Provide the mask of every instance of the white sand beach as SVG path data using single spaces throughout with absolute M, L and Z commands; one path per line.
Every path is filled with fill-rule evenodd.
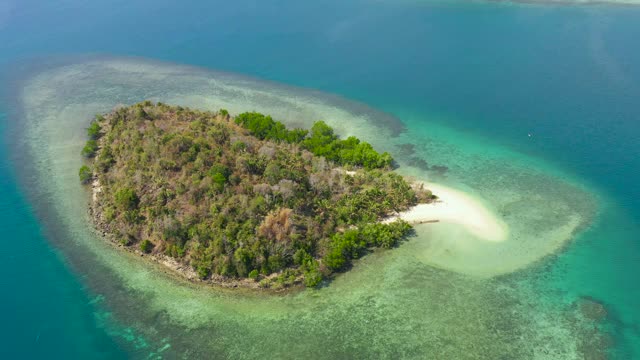
M 508 231 L 508 226 L 477 199 L 461 191 L 441 185 L 432 183 L 424 183 L 425 187 L 433 192 L 439 198 L 434 203 L 418 205 L 409 210 L 387 220 L 390 221 L 400 218 L 412 224 L 416 224 L 432 222 L 440 222 L 456 224 L 462 226 L 470 233 L 483 240 L 494 242 L 500 242 L 507 239 Z
M 415 242 L 413 251 L 417 258 L 430 265 L 478 277 L 489 277 L 512 272 L 527 266 L 545 256 L 553 253 L 565 243 L 580 222 L 579 217 L 571 218 L 570 222 L 559 228 L 540 234 L 536 242 L 518 235 L 527 229 L 526 225 L 509 221 L 509 217 L 498 213 L 487 204 L 488 200 L 483 200 L 466 192 L 438 184 L 424 183 L 425 187 L 433 192 L 439 199 L 433 203 L 418 205 L 385 221 L 390 221 L 399 218 L 415 225 L 420 241 Z M 548 223 L 552 218 L 548 219 L 541 215 L 534 214 L 535 218 Z

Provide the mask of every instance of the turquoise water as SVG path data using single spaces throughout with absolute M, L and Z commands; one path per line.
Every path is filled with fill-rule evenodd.
M 451 344 L 472 352 L 491 343 L 496 353 L 531 358 L 532 352 L 517 353 L 505 343 L 524 344 L 497 331 L 483 337 L 476 333 L 501 326 L 523 336 L 527 346 L 540 348 L 553 335 L 563 340 L 585 335 L 553 317 L 568 312 L 577 298 L 590 297 L 605 305 L 609 315 L 601 327 L 613 336 L 612 356 L 623 359 L 640 357 L 640 291 L 636 278 L 640 261 L 640 141 L 638 98 L 640 94 L 640 48 L 634 45 L 634 34 L 640 33 L 640 9 L 629 7 L 564 7 L 480 3 L 382 2 L 365 1 L 302 3 L 283 1 L 270 5 L 244 1 L 233 5 L 198 2 L 190 8 L 157 1 L 130 5 L 119 0 L 91 6 L 74 1 L 51 3 L 31 1 L 0 6 L 0 58 L 12 82 L 2 108 L 11 114 L 9 125 L 24 119 L 17 92 L 23 83 L 47 69 L 40 67 L 12 78 L 26 57 L 63 56 L 70 64 L 83 62 L 64 55 L 91 53 L 140 56 L 229 71 L 320 90 L 356 100 L 387 114 L 372 112 L 369 118 L 386 121 L 387 141 L 355 118 L 342 132 L 355 131 L 398 155 L 406 173 L 424 174 L 411 166 L 411 156 L 450 167 L 446 181 L 497 196 L 492 204 L 507 214 L 529 214 L 523 207 L 540 207 L 545 215 L 577 212 L 592 225 L 553 256 L 511 275 L 481 281 L 424 266 L 430 257 L 410 257 L 412 251 L 424 251 L 416 241 L 393 254 L 365 259 L 361 267 L 318 294 L 262 302 L 242 301 L 235 309 L 220 294 L 192 295 L 191 311 L 176 307 L 177 294 L 163 298 L 140 285 L 168 286 L 137 268 L 143 279 L 128 279 L 108 268 L 114 258 L 104 259 L 105 269 L 90 269 L 95 253 L 59 236 L 52 204 L 31 196 L 31 207 L 23 193 L 44 180 L 25 175 L 17 182 L 23 164 L 2 163 L 2 226 L 13 241 L 2 249 L 5 271 L 17 275 L 6 280 L 8 324 L 2 337 L 10 354 L 66 358 L 102 354 L 106 358 L 122 357 L 121 348 L 135 356 L 187 348 L 212 336 L 219 340 L 210 348 L 214 354 L 255 356 L 260 346 L 283 358 L 286 354 L 274 341 L 289 345 L 291 354 L 310 355 L 303 350 L 322 348 L 321 340 L 310 337 L 317 330 L 334 348 L 324 356 L 353 354 L 417 356 Z M 86 95 L 59 86 L 55 103 L 91 104 L 95 107 L 67 107 L 63 117 L 79 121 L 98 108 L 149 97 L 168 98 L 195 106 L 214 106 L 215 91 L 177 75 L 174 82 L 130 84 L 118 88 L 101 77 L 83 83 Z M 496 190 L 497 186 L 542 193 L 557 202 L 531 202 L 534 193 L 521 201 L 507 201 L 505 193 Z M 416 300 L 437 292 L 448 294 L 451 309 L 467 309 L 457 318 L 432 302 Z M 268 107 L 286 117 L 290 106 L 267 100 L 244 99 L 245 106 Z M 534 353 L 539 358 L 571 358 L 561 345 L 552 343 L 550 351 Z M 549 215 L 539 223 L 530 218 L 512 220 L 535 225 L 531 237 L 552 227 Z M 329 99 L 352 112 L 369 112 L 365 105 Z M 15 158 L 15 139 L 8 135 L 2 158 Z M 148 313 L 130 304 L 151 297 Z M 83 128 L 76 121 L 72 139 L 57 137 L 74 144 Z M 402 144 L 415 144 L 415 155 L 400 154 Z M 166 330 L 175 322 L 191 330 L 184 332 Z M 454 329 L 451 338 L 431 334 L 448 328 Z M 219 313 L 226 306 L 239 315 L 226 318 Z M 308 112 L 331 117 L 337 112 L 323 109 Z M 515 180 L 491 183 L 502 172 Z M 270 314 L 265 319 L 248 310 L 251 306 Z M 524 327 L 541 330 L 541 338 L 522 331 Z M 305 333 L 305 340 L 292 345 L 289 338 Z M 317 319 L 300 304 L 309 301 Z M 180 315 L 165 320 L 167 308 Z M 382 276 L 375 289 L 369 277 Z M 264 329 L 277 330 L 281 334 L 274 338 Z M 92 75 L 70 77 L 79 83 Z M 527 318 L 532 313 L 542 315 L 532 323 Z M 349 296 L 340 293 L 359 283 Z M 465 327 L 463 316 L 477 321 Z M 198 308 L 205 316 L 195 325 Z M 118 92 L 97 94 L 100 87 Z M 58 206 L 70 213 L 73 203 Z M 41 104 L 34 113 L 48 115 Z M 141 338 L 138 332 L 155 326 Z M 365 326 L 368 315 L 375 326 Z M 301 97 L 313 96 L 300 88 Z M 207 296 L 224 300 L 207 302 Z M 400 303 L 406 311 L 391 308 Z M 67 228 L 82 226 L 70 221 Z M 300 310 L 280 311 L 283 306 Z M 410 317 L 426 321 L 420 325 Z
M 0 201 L 0 227 L 5 243 L 1 250 L 2 268 L 10 275 L 3 278 L 1 284 L 5 290 L 2 302 L 5 311 L 2 331 L 3 345 L 0 351 L 0 357 L 7 359 L 28 357 L 37 358 L 47 357 L 52 354 L 60 358 L 81 358 L 92 353 L 92 358 L 107 359 L 122 357 L 126 354 L 114 342 L 109 335 L 106 320 L 108 314 L 103 314 L 106 318 L 101 320 L 98 316 L 100 311 L 88 296 L 79 274 L 72 274 L 62 255 L 45 241 L 41 226 L 33 216 L 33 211 L 19 191 L 15 182 L 15 172 L 8 162 L 4 161 L 0 169 L 0 188 L 3 195 Z M 5 146 L 0 151 L 3 159 L 9 158 Z

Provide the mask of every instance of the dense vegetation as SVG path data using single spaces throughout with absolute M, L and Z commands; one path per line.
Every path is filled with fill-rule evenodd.
M 369 143 L 363 142 L 353 136 L 341 141 L 334 133 L 333 129 L 322 121 L 315 122 L 309 135 L 309 131 L 300 129 L 288 130 L 281 122 L 275 121 L 270 117 L 256 112 L 239 114 L 235 119 L 235 123 L 247 128 L 251 134 L 262 140 L 271 140 L 299 144 L 301 148 L 309 151 L 315 155 L 324 157 L 340 165 L 360 166 L 366 169 L 385 168 L 390 167 L 393 160 L 389 153 L 378 154 Z
M 193 267 L 201 279 L 252 278 L 264 286 L 280 287 L 302 281 L 308 286 L 315 286 L 332 273 L 346 269 L 351 261 L 375 247 L 393 247 L 411 231 L 410 225 L 401 221 L 385 224 L 378 222 L 384 217 L 431 198 L 429 191 L 413 188 L 400 176 L 390 171 L 392 159 L 388 153 L 380 154 L 367 143 L 352 137 L 342 141 L 325 122 L 316 122 L 310 130 L 288 129 L 281 123 L 259 113 L 244 113 L 232 119 L 223 109 L 218 114 L 144 102 L 97 117 L 88 130 L 89 140 L 82 152 L 92 167 L 84 165 L 78 173 L 83 184 L 96 177 L 101 187 L 93 207 L 99 226 L 127 246 L 135 247 L 145 253 L 165 254 Z

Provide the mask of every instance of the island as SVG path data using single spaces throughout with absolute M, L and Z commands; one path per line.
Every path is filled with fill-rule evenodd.
M 97 230 L 111 241 L 129 250 L 156 260 L 191 279 L 228 286 L 282 289 L 296 285 L 317 286 L 337 273 L 349 269 L 352 261 L 377 248 L 392 248 L 412 233 L 411 224 L 395 216 L 417 205 L 433 202 L 436 197 L 421 184 L 412 184 L 393 171 L 394 159 L 387 153 L 379 153 L 370 144 L 352 136 L 342 140 L 324 121 L 316 121 L 310 130 L 288 128 L 282 123 L 258 112 L 247 112 L 233 117 L 225 110 L 210 112 L 146 101 L 97 116 L 87 129 L 88 140 L 81 152 L 86 161 L 79 171 L 80 182 L 92 186 L 91 217 Z

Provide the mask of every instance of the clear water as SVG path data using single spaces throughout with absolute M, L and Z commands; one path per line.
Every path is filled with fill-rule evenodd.
M 1 357 L 6 359 L 30 357 L 41 358 L 54 354 L 60 358 L 80 358 L 89 354 L 98 359 L 121 358 L 124 354 L 108 335 L 97 316 L 100 312 L 88 297 L 86 289 L 78 275 L 72 275 L 61 254 L 44 241 L 40 225 L 33 216 L 32 209 L 19 192 L 14 179 L 14 171 L 5 160 L 0 169 L 0 188 L 3 195 L 0 200 L 0 228 L 3 234 L 4 244 L 0 253 L 2 258 L 2 268 L 8 274 L 2 280 L 3 294 L 2 304 L 5 311 L 3 317 Z M 1 152 L 4 160 L 9 156 L 4 147 Z
M 89 6 L 73 0 L 51 4 L 37 1 L 0 6 L 0 53 L 8 73 L 4 108 L 11 114 L 3 130 L 9 134 L 3 156 L 17 165 L 3 167 L 3 225 L 16 241 L 5 247 L 7 272 L 20 274 L 7 280 L 9 316 L 16 316 L 2 338 L 16 355 L 67 357 L 101 353 L 107 358 L 123 356 L 120 349 L 135 357 L 218 356 L 254 358 L 265 352 L 279 358 L 320 357 L 420 357 L 425 353 L 437 358 L 577 358 L 610 347 L 609 356 L 626 359 L 640 356 L 638 264 L 640 152 L 637 98 L 640 93 L 640 52 L 633 39 L 640 27 L 640 11 L 632 7 L 582 7 L 413 2 L 298 2 L 215 4 L 202 1 L 188 7 L 159 2 L 132 5 L 119 1 Z M 328 119 L 345 135 L 354 133 L 393 153 L 402 162 L 401 172 L 451 184 L 479 195 L 510 224 L 513 240 L 497 249 L 459 247 L 474 241 L 454 228 L 420 227 L 418 237 L 395 251 L 370 255 L 325 290 L 271 298 L 188 287 L 96 241 L 85 224 L 85 199 L 75 179 L 84 121 L 93 113 L 146 97 L 193 106 L 241 111 L 249 107 L 273 113 L 290 122 Z M 142 56 L 240 73 L 327 92 L 323 93 L 230 75 L 130 59 L 61 57 L 65 67 L 39 65 L 20 72 L 24 57 L 90 52 Z M 593 321 L 576 304 L 585 297 L 604 304 L 608 315 L 604 321 Z M 445 175 L 425 171 L 419 159 L 450 168 Z M 28 206 L 19 189 L 26 193 L 34 206 Z M 35 311 L 24 313 L 26 301 Z M 357 102 L 325 94 L 338 94 Z

